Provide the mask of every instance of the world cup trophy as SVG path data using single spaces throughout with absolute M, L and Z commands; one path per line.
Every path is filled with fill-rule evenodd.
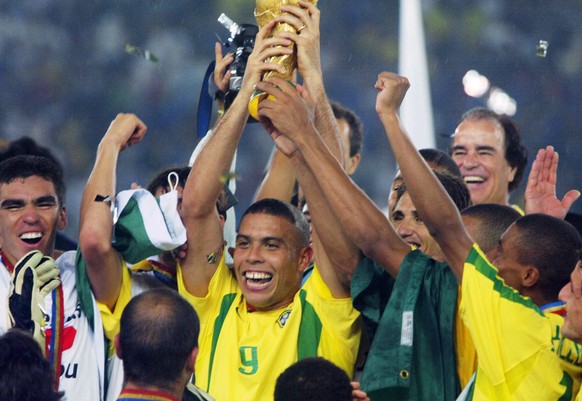
M 255 17 L 258 25 L 261 28 L 274 19 L 283 13 L 279 8 L 284 5 L 299 5 L 299 0 L 256 0 Z M 293 73 L 297 66 L 297 55 L 294 43 L 289 46 L 294 49 L 293 54 L 289 55 L 275 56 L 267 61 L 277 63 L 285 68 L 285 72 L 281 73 L 274 71 L 270 71 L 264 74 L 263 79 L 270 77 L 279 77 L 291 81 L 293 76 Z M 250 100 L 248 108 L 250 113 L 253 118 L 258 119 L 258 105 L 260 101 L 267 97 L 263 91 L 255 91 Z M 272 30 L 273 36 L 280 32 L 297 32 L 294 26 L 286 23 L 278 23 Z M 305 0 L 313 4 L 317 4 L 317 0 Z

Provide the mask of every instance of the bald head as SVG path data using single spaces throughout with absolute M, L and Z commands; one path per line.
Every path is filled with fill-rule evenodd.
M 198 345 L 198 338 L 200 327 L 198 318 L 192 306 L 175 291 L 165 288 L 159 288 L 144 292 L 131 300 L 122 314 L 118 345 L 118 354 L 123 361 L 125 376 L 125 380 L 144 385 L 152 385 L 161 388 L 170 388 L 181 379 L 186 362 Z

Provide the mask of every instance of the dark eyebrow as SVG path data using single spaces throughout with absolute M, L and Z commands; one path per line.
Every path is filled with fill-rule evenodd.
M 494 152 L 496 152 L 496 149 L 494 147 L 487 145 L 480 145 L 476 147 L 477 151 L 488 150 Z
M 283 244 L 286 243 L 284 239 L 280 237 L 262 237 L 264 238 L 260 238 L 260 242 L 264 244 L 272 241 Z M 240 239 L 250 241 L 250 236 L 242 234 L 237 234 L 236 238 L 237 242 Z
M 457 150 L 466 150 L 466 146 L 460 145 L 455 145 L 451 147 L 451 149 L 452 151 Z
M 25 205 L 25 203 L 23 200 L 19 199 L 7 199 L 3 201 L 2 202 L 0 208 L 17 207 L 21 207 Z
M 284 238 L 276 237 L 265 237 L 260 240 L 265 243 L 268 242 L 273 241 L 281 243 L 282 243 L 286 242 L 282 239 Z
M 45 196 L 42 196 L 33 200 L 33 204 L 37 205 L 39 204 L 43 204 L 50 203 L 55 204 L 57 203 L 56 198 L 56 197 L 49 195 Z

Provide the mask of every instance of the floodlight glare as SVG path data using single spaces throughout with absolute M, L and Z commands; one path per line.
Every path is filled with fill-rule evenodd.
M 464 90 L 467 95 L 475 98 L 479 98 L 486 94 L 490 87 L 490 83 L 488 79 L 484 76 L 480 74 L 475 70 L 469 70 L 464 76 L 462 80 L 464 86 Z

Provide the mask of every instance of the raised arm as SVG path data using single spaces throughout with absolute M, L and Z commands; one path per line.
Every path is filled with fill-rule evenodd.
M 79 242 L 87 268 L 87 272 L 95 299 L 112 309 L 117 301 L 122 281 L 122 264 L 119 254 L 112 248 L 112 215 L 110 206 L 116 195 L 116 175 L 117 163 L 120 152 L 130 146 L 139 142 L 145 134 L 147 128 L 139 118 L 132 114 L 118 114 L 109 127 L 98 147 L 95 164 L 84 191 L 81 205 Z
M 297 167 L 296 171 L 299 177 L 299 166 L 309 171 L 315 182 L 312 186 L 322 191 L 325 207 L 334 212 L 335 221 L 339 222 L 342 232 L 365 254 L 381 263 L 391 274 L 396 275 L 403 259 L 410 250 L 409 246 L 399 237 L 383 214 L 366 195 L 363 191 L 354 184 L 344 171 L 340 163 L 327 147 L 306 111 L 301 111 L 301 107 L 308 109 L 302 97 L 290 86 L 273 79 L 271 86 L 268 82 L 260 85 L 261 89 L 274 96 L 281 104 L 274 102 L 264 102 L 259 115 L 272 122 L 272 126 L 267 126 L 268 130 L 280 149 L 286 148 L 285 153 L 289 155 Z M 284 108 L 291 108 L 290 104 L 294 104 L 293 115 L 289 118 L 282 118 Z M 325 235 L 316 224 L 319 235 L 324 239 Z M 305 193 L 313 191 L 305 185 Z M 297 122 L 301 117 L 302 121 Z
M 314 4 L 307 2 L 299 2 L 300 6 L 282 6 L 281 10 L 287 12 L 280 16 L 277 20 L 293 25 L 298 33 L 288 32 L 282 32 L 278 34 L 292 41 L 296 44 L 298 71 L 311 98 L 314 111 L 314 125 L 335 157 L 343 163 L 344 159 L 341 146 L 338 126 L 325 91 L 321 67 L 320 46 L 320 12 Z M 278 150 L 274 150 L 265 178 L 255 197 L 259 199 L 269 197 L 290 201 L 293 193 L 296 177 L 290 160 Z
M 382 71 L 374 87 L 379 91 L 376 102 L 376 110 L 386 132 L 412 201 L 424 223 L 432 236 L 439 244 L 445 255 L 448 262 L 459 281 L 461 280 L 464 262 L 472 246 L 473 242 L 467 233 L 462 222 L 459 212 L 447 193 L 412 143 L 400 121 L 398 114 L 399 107 L 409 87 L 409 83 L 407 79 L 392 73 Z
M 288 157 L 275 147 L 268 162 L 267 169 L 265 176 L 255 195 L 255 201 L 267 198 L 273 198 L 288 202 L 292 201 L 296 180 L 295 172 L 293 171 L 292 164 Z
M 268 36 L 275 23 L 275 20 L 261 29 L 257 35 L 254 49 L 247 62 L 245 74 L 239 93 L 228 110 L 220 121 L 207 136 L 199 154 L 194 161 L 191 172 L 185 186 L 182 207 L 182 218 L 187 229 L 188 243 L 188 252 L 182 264 L 183 277 L 186 290 L 193 295 L 201 297 L 207 295 L 209 282 L 217 268 L 224 245 L 222 230 L 216 206 L 216 202 L 223 185 L 221 178 L 228 172 L 248 117 L 248 101 L 254 90 L 255 83 L 259 81 L 263 72 L 270 70 L 282 71 L 282 67 L 276 64 L 262 61 L 276 55 L 287 54 L 291 51 L 285 47 L 291 43 L 286 39 L 277 37 L 269 38 Z M 212 253 L 218 257 L 212 258 Z
M 319 139 L 319 134 L 314 125 L 313 109 L 303 98 L 298 91 L 303 92 L 302 87 L 297 85 L 297 91 L 290 83 L 278 78 L 273 78 L 257 87 L 276 98 L 270 100 L 264 100 L 259 106 L 259 117 L 281 152 L 290 157 L 292 165 L 305 196 L 312 220 L 314 246 L 316 250 L 316 264 L 324 280 L 336 298 L 348 297 L 351 275 L 360 257 L 359 252 L 350 239 L 346 237 L 338 223 L 337 218 L 327 203 L 312 172 L 306 164 L 294 143 L 282 134 L 290 132 L 302 132 L 306 135 L 316 135 Z M 334 157 L 330 155 L 333 160 L 338 163 Z
M 319 9 L 311 2 L 300 1 L 298 6 L 286 5 L 281 7 L 281 11 L 286 11 L 278 19 L 294 26 L 298 33 L 288 32 L 281 32 L 280 35 L 291 40 L 296 44 L 298 71 L 303 79 L 303 85 L 313 101 L 314 117 L 315 126 L 332 153 L 343 164 L 343 157 L 338 126 L 331 107 L 325 90 L 321 65 L 320 46 L 320 22 L 321 14 Z
M 580 196 L 580 192 L 576 190 L 569 190 L 561 201 L 556 195 L 557 169 L 558 169 L 559 157 L 552 146 L 549 146 L 544 149 L 539 149 L 535 159 L 532 165 L 525 192 L 525 210 L 526 214 L 541 213 L 547 214 L 563 220 L 568 212 L 571 206 Z
M 285 6 L 281 9 L 287 12 L 281 19 L 295 26 L 299 33 L 280 33 L 296 42 L 297 48 L 298 69 L 304 80 L 305 87 L 314 109 L 314 126 L 319 135 L 308 135 L 306 130 L 299 140 L 292 132 L 284 133 L 299 146 L 301 156 L 295 168 L 296 172 L 301 163 L 305 163 L 315 183 L 309 191 L 313 195 L 320 190 L 325 210 L 333 212 L 334 218 L 317 219 L 321 221 L 333 221 L 336 225 L 335 232 L 340 231 L 354 245 L 365 254 L 381 263 L 391 274 L 396 275 L 403 258 L 410 251 L 410 247 L 402 241 L 380 209 L 353 183 L 343 170 L 343 160 L 337 124 L 326 95 L 322 78 L 319 44 L 319 28 L 320 12 L 313 4 L 301 1 L 299 6 Z M 326 245 L 333 242 L 324 240 L 329 237 L 316 223 L 316 231 Z M 326 251 L 331 256 L 336 252 L 331 248 Z M 350 276 L 354 267 L 346 267 Z M 309 204 L 312 213 L 313 205 Z

